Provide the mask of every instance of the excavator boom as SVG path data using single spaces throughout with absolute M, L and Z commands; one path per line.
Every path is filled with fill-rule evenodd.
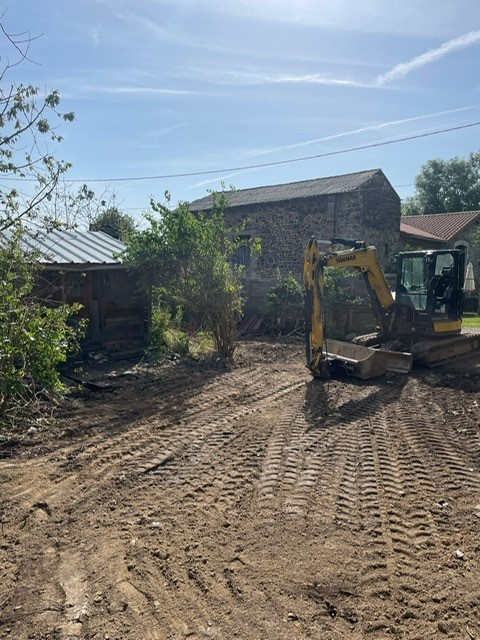
M 330 377 L 332 369 L 342 368 L 348 374 L 365 379 L 382 375 L 387 371 L 407 372 L 411 370 L 412 359 L 409 354 L 391 352 L 384 350 L 379 350 L 327 338 L 325 331 L 324 278 L 324 268 L 337 266 L 353 268 L 364 276 L 374 311 L 383 330 L 388 332 L 391 322 L 391 311 L 394 307 L 395 301 L 389 288 L 373 247 L 365 247 L 364 243 L 349 241 L 341 241 L 353 243 L 352 249 L 344 251 L 321 253 L 318 242 L 313 237 L 309 242 L 305 251 L 304 272 L 307 365 L 315 377 Z

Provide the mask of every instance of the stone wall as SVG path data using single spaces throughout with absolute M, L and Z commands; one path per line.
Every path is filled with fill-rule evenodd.
M 393 259 L 401 248 L 400 235 L 401 202 L 397 193 L 382 174 L 377 174 L 370 179 L 361 190 L 363 218 L 363 234 L 368 243 L 376 247 L 380 262 L 385 270 L 392 265 Z
M 368 245 L 376 245 L 380 261 L 385 268 L 399 248 L 400 199 L 385 177 L 379 174 L 366 183 L 364 188 L 347 193 L 319 196 L 258 205 L 230 207 L 225 213 L 228 226 L 238 227 L 247 221 L 244 235 L 261 238 L 262 254 L 255 258 L 246 272 L 245 291 L 247 302 L 247 311 L 264 311 L 266 307 L 266 293 L 276 280 L 277 269 L 284 274 L 291 272 L 300 280 L 302 276 L 304 250 L 310 237 L 315 236 L 319 239 L 329 240 L 333 237 L 349 238 L 366 241 Z
M 459 243 L 465 243 L 468 248 L 466 260 L 467 262 L 472 262 L 474 269 L 474 275 L 477 286 L 480 286 L 480 247 L 477 245 L 474 237 L 476 233 L 480 233 L 480 220 L 477 220 L 466 229 L 458 234 L 455 238 L 449 245 L 452 249 Z

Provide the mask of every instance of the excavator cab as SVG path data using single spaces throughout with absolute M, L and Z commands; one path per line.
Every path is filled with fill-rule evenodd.
M 398 254 L 396 276 L 396 294 L 398 333 L 410 335 L 414 334 L 431 335 L 459 333 L 461 328 L 463 293 L 462 288 L 464 276 L 464 253 L 458 250 L 436 250 L 430 251 L 402 252 Z

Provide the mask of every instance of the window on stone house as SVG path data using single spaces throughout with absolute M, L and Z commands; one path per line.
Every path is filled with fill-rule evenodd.
M 233 264 L 247 268 L 251 266 L 251 250 L 249 242 L 251 239 L 251 235 L 240 235 L 238 238 L 246 243 L 240 245 L 232 256 L 232 260 Z

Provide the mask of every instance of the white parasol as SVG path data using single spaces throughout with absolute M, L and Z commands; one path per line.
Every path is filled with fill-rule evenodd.
M 475 282 L 474 277 L 473 266 L 472 262 L 469 262 L 466 269 L 464 287 L 465 292 L 473 292 L 475 289 Z

